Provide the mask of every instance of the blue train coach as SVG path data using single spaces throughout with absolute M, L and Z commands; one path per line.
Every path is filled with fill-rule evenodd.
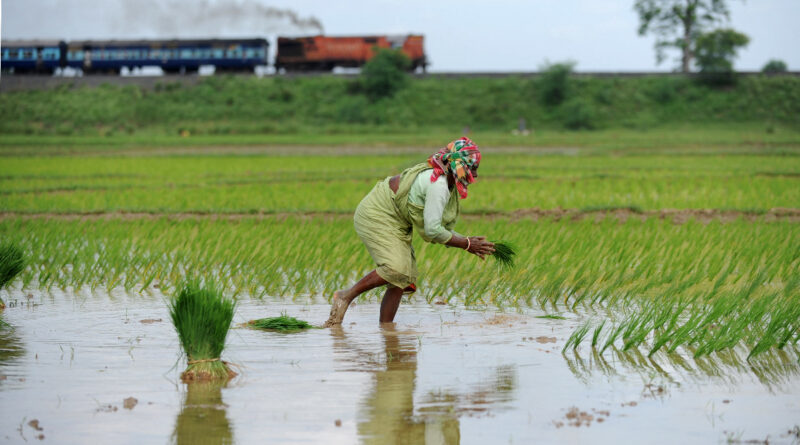
M 0 61 L 0 66 L 3 72 L 19 74 L 53 74 L 56 69 L 65 65 L 66 45 L 65 41 L 49 40 L 31 40 L 25 41 L 21 40 L 13 41 L 2 41 L 1 49 L 2 57 Z
M 102 73 L 118 73 L 124 68 L 132 69 L 148 66 L 158 66 L 166 73 L 192 73 L 197 71 L 201 65 L 212 65 L 219 71 L 253 71 L 255 67 L 267 65 L 268 43 L 265 39 L 207 39 L 195 40 L 82 41 L 69 42 L 66 47 L 66 63 L 69 67 L 82 70 L 85 74 Z

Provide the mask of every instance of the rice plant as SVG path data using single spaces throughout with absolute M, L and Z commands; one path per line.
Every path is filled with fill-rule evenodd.
M 252 328 L 283 333 L 292 333 L 302 331 L 307 329 L 314 328 L 308 322 L 291 317 L 284 313 L 277 317 L 265 318 L 253 320 L 246 323 L 247 326 Z
M 170 315 L 189 365 L 181 375 L 183 382 L 219 380 L 228 380 L 237 374 L 221 359 L 221 354 L 225 346 L 226 337 L 231 324 L 235 308 L 235 301 L 223 296 L 221 291 L 212 283 L 202 284 L 197 278 L 183 283 L 177 295 L 169 303 Z
M 0 288 L 2 288 L 16 277 L 24 268 L 24 258 L 22 250 L 15 243 L 6 242 L 0 243 Z
M 495 251 L 492 253 L 493 257 L 500 265 L 504 267 L 511 268 L 514 266 L 514 261 L 516 254 L 516 250 L 514 245 L 508 242 L 504 241 L 498 241 L 494 243 Z
M 0 243 L 0 290 L 4 287 L 16 277 L 24 268 L 24 259 L 22 251 L 17 245 L 9 242 Z M 5 304 L 0 297 L 0 309 L 5 308 Z

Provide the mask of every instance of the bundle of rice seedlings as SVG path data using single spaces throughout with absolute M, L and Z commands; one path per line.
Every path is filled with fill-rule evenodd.
M 501 241 L 494 242 L 495 251 L 493 254 L 494 259 L 502 266 L 510 268 L 514 266 L 514 258 L 516 254 L 516 249 L 514 245 L 508 242 Z
M 178 334 L 182 348 L 187 357 L 188 367 L 181 375 L 183 382 L 229 379 L 236 375 L 220 357 L 225 345 L 226 336 L 231 325 L 236 302 L 223 296 L 221 291 L 212 283 L 208 283 L 204 286 L 197 280 L 189 280 L 182 285 L 177 296 L 171 302 L 169 306 L 171 319 Z
M 24 268 L 24 259 L 22 251 L 20 248 L 13 244 L 8 242 L 3 242 L 0 246 L 0 289 L 13 280 Z M 5 308 L 4 302 L 0 298 L 0 309 Z
M 273 331 L 284 333 L 291 333 L 313 328 L 308 322 L 291 317 L 289 317 L 286 313 L 282 313 L 280 317 L 265 318 L 249 321 L 246 325 L 252 328 L 264 330 Z

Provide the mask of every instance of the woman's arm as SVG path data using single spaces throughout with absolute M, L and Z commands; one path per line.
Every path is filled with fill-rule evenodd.
M 486 255 L 490 255 L 495 251 L 493 242 L 487 241 L 485 237 L 481 236 L 466 237 L 454 234 L 445 244 L 451 247 L 456 247 L 464 249 L 482 259 L 484 259 Z

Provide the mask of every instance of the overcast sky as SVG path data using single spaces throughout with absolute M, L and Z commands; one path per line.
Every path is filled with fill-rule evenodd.
M 673 70 L 678 64 L 671 58 L 656 66 L 652 36 L 637 36 L 638 19 L 632 8 L 633 0 L 353 0 L 347 1 L 305 0 L 2 0 L 2 39 L 37 38 L 77 39 L 196 37 L 231 37 L 318 34 L 314 18 L 321 24 L 326 34 L 341 35 L 420 33 L 426 36 L 425 46 L 434 71 L 535 71 L 546 61 L 576 60 L 578 71 L 600 71 Z M 759 70 L 769 58 L 783 59 L 792 70 L 800 70 L 800 25 L 800 0 L 731 0 L 731 27 L 750 36 L 751 42 L 734 64 L 738 70 Z M 229 5 L 239 6 L 234 12 Z

